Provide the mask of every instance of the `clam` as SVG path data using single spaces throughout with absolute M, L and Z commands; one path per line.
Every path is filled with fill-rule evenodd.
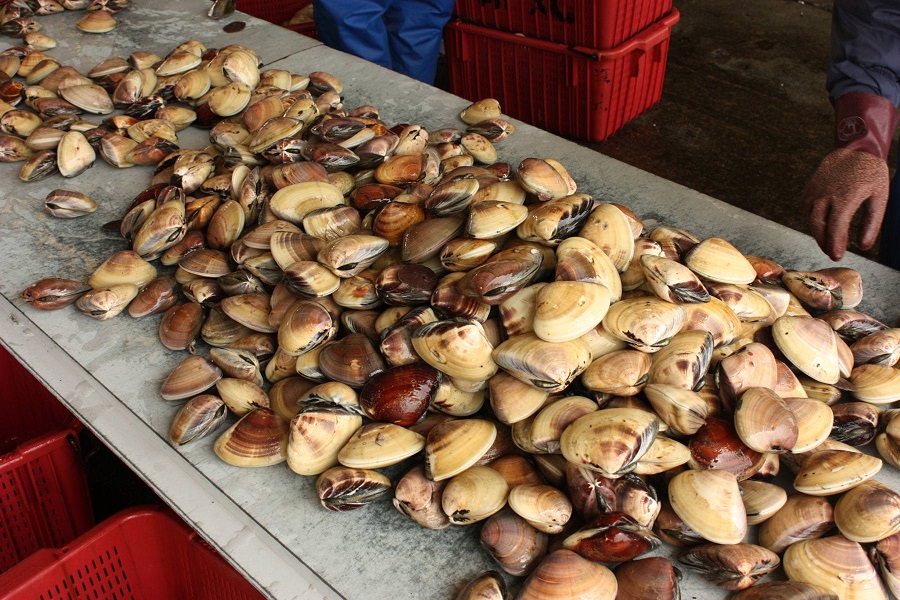
M 309 351 L 328 342 L 336 335 L 338 324 L 330 312 L 317 302 L 309 301 L 300 301 L 292 305 L 284 316 L 278 329 L 279 346 L 285 353 L 296 356 Z
M 425 438 L 419 434 L 400 426 L 389 423 L 373 423 L 359 428 L 338 453 L 338 460 L 344 466 L 354 468 L 378 468 L 393 465 L 417 453 L 425 447 Z
M 847 402 L 831 407 L 833 415 L 833 428 L 830 438 L 847 443 L 853 446 L 862 446 L 871 442 L 876 437 L 879 417 L 879 412 L 878 406 L 864 402 Z
M 520 455 L 514 454 L 508 454 L 491 461 L 488 465 L 502 475 L 509 485 L 511 489 L 519 485 L 528 484 L 539 484 L 544 482 L 531 462 L 526 458 Z
M 179 400 L 192 397 L 201 393 L 216 384 L 222 377 L 222 371 L 212 362 L 201 356 L 195 355 L 187 358 L 177 365 L 162 383 L 160 390 L 160 394 L 164 400 Z
M 410 225 L 405 231 L 401 242 L 402 258 L 404 262 L 422 263 L 438 255 L 446 243 L 457 236 L 462 230 L 464 222 L 462 218 L 454 216 L 430 219 Z
M 426 476 L 435 481 L 447 479 L 464 471 L 476 463 L 492 445 L 497 435 L 497 428 L 492 422 L 480 419 L 449 420 L 432 428 L 427 437 L 425 449 Z
M 663 435 L 658 435 L 648 449 L 635 466 L 634 473 L 638 475 L 655 475 L 682 466 L 689 462 L 691 455 L 689 448 L 677 441 Z
M 131 284 L 141 287 L 147 284 L 156 277 L 157 271 L 155 267 L 132 251 L 121 251 L 114 254 L 104 261 L 94 272 L 88 280 L 88 284 L 95 288 L 105 287 L 120 284 Z
M 588 239 L 577 237 L 569 237 L 561 242 L 556 251 L 557 263 L 555 270 L 555 277 L 557 281 L 581 281 L 602 284 L 609 290 L 611 303 L 621 299 L 622 291 L 622 281 L 616 268 L 602 249 Z
M 810 377 L 823 383 L 835 384 L 841 377 L 841 367 L 838 353 L 836 333 L 824 322 L 813 318 L 784 316 L 775 321 L 772 327 L 772 333 L 775 343 L 793 365 Z
M 649 354 L 633 350 L 620 350 L 601 356 L 592 362 L 581 376 L 581 383 L 590 390 L 606 394 L 622 396 L 630 396 L 638 394 L 643 388 L 648 379 L 648 373 L 651 367 L 651 359 Z
M 747 517 L 741 498 L 737 480 L 732 473 L 718 469 L 692 470 L 679 473 L 669 483 L 669 496 L 672 507 L 677 515 L 683 519 L 688 526 L 707 540 L 719 544 L 736 544 L 742 541 L 747 532 Z
M 271 326 L 268 321 L 268 316 L 270 308 L 270 295 L 265 293 L 248 293 L 224 298 L 220 304 L 223 311 L 228 317 L 254 331 L 265 333 L 277 333 L 278 328 Z
M 460 113 L 460 117 L 467 125 L 474 125 L 487 119 L 497 119 L 501 117 L 501 109 L 498 101 L 492 98 L 488 98 L 477 101 L 466 108 Z
M 362 508 L 389 492 L 391 484 L 389 479 L 376 471 L 365 469 L 354 469 L 346 467 L 333 467 L 320 474 L 316 482 L 316 489 L 320 502 L 324 508 L 332 511 L 341 512 Z
M 640 259 L 643 272 L 646 280 L 655 294 L 664 300 L 675 303 L 688 303 L 707 302 L 709 298 L 709 293 L 694 273 L 688 267 L 669 259 L 648 254 L 644 254 Z
M 205 307 L 210 307 L 218 304 L 225 295 L 222 289 L 214 279 L 198 278 L 184 284 L 181 289 L 185 297 L 192 302 L 199 304 Z
M 875 441 L 878 452 L 886 462 L 896 467 L 900 468 L 900 417 L 900 410 L 894 409 L 882 412 L 879 418 L 879 427 L 878 434 Z
M 792 581 L 782 582 L 771 582 L 759 583 L 733 596 L 731 600 L 838 600 L 838 596 L 817 585 L 802 582 Z
M 26 141 L 12 135 L 0 134 L 0 162 L 11 162 L 24 161 L 33 157 L 34 153 L 33 149 L 29 147 Z M 58 141 L 52 144 L 52 148 L 42 149 L 38 149 L 42 154 L 41 162 L 48 162 L 50 166 L 42 167 L 46 169 L 56 169 L 55 151 Z M 35 176 L 36 165 L 33 165 L 24 172 L 20 171 L 20 178 L 24 175 L 26 181 L 35 180 Z M 52 134 L 54 138 L 59 137 L 61 139 L 62 135 Z M 48 160 L 52 154 L 53 161 Z M 22 169 L 25 169 L 24 164 Z
M 732 409 L 740 396 L 749 388 L 754 387 L 774 388 L 777 384 L 778 372 L 776 360 L 771 350 L 766 346 L 760 343 L 750 343 L 736 353 L 721 360 L 716 373 L 716 381 L 719 387 L 721 396 L 726 408 Z
M 192 398 L 180 408 L 173 419 L 169 432 L 169 441 L 176 446 L 182 446 L 200 439 L 215 432 L 225 421 L 228 413 L 227 408 L 219 397 L 211 395 L 203 394 Z
M 887 593 L 874 567 L 869 561 L 863 548 L 857 543 L 838 535 L 830 537 L 797 542 L 787 549 L 783 558 L 783 565 L 786 573 L 791 580 L 813 584 L 824 588 L 844 599 L 859 598 L 887 599 Z
M 444 489 L 441 502 L 443 510 L 453 524 L 464 525 L 483 520 L 498 512 L 506 504 L 509 491 L 507 483 L 500 474 L 486 466 L 473 466 L 450 478 Z
M 359 404 L 366 415 L 375 420 L 403 426 L 412 425 L 420 419 L 436 395 L 441 382 L 440 372 L 428 366 L 417 363 L 413 363 L 388 369 L 372 377 L 362 388 L 359 395 Z
M 735 408 L 735 427 L 739 437 L 749 447 L 759 452 L 774 452 L 778 453 L 790 451 L 794 446 L 798 438 L 799 426 L 796 416 L 776 393 L 770 389 L 761 387 L 752 387 L 743 392 Z
M 485 200 L 477 203 L 470 208 L 465 230 L 467 235 L 479 240 L 490 240 L 511 231 L 521 224 L 529 215 L 528 208 L 518 203 Z
M 533 527 L 543 533 L 552 534 L 561 532 L 571 516 L 572 512 L 572 505 L 564 493 L 550 486 L 539 484 L 523 484 L 512 488 L 509 493 L 508 501 L 511 509 Z
M 426 478 L 423 465 L 417 465 L 405 474 L 396 484 L 393 502 L 395 508 L 421 526 L 430 529 L 445 529 L 450 523 L 441 506 L 441 498 L 446 481 L 436 482 Z
M 730 243 L 720 238 L 708 238 L 699 243 L 686 253 L 684 260 L 685 265 L 701 277 L 714 282 L 740 284 L 748 284 L 756 280 L 756 271 L 751 263 Z
M 858 400 L 874 404 L 888 404 L 900 400 L 900 369 L 891 367 L 881 364 L 863 364 L 853 369 L 850 375 L 850 380 L 854 387 L 853 394 Z
M 120 314 L 137 295 L 138 289 L 135 285 L 128 283 L 122 283 L 93 289 L 80 296 L 75 302 L 75 307 L 81 312 L 98 320 L 108 320 Z
M 842 291 L 840 282 L 835 278 L 824 272 L 808 272 L 787 270 L 782 276 L 782 281 L 789 291 L 795 295 L 806 307 L 818 311 L 825 311 L 843 308 Z
M 515 173 L 516 180 L 522 188 L 538 197 L 542 201 L 565 197 L 575 192 L 573 182 L 563 167 L 558 168 L 548 160 L 533 158 L 526 158 L 519 165 Z
M 483 546 L 505 572 L 515 576 L 523 576 L 531 572 L 546 554 L 548 543 L 548 536 L 528 524 L 525 520 L 509 510 L 503 510 L 489 517 L 481 529 L 480 539 Z
M 430 303 L 433 308 L 450 316 L 466 318 L 484 323 L 490 315 L 491 307 L 475 298 L 467 297 L 459 290 L 458 281 L 462 277 L 462 273 L 450 273 L 440 280 L 431 296 Z
M 743 590 L 755 584 L 758 580 L 778 567 L 780 563 L 778 555 L 763 547 L 745 543 L 739 543 L 734 545 L 706 544 L 683 550 L 679 555 L 678 561 L 693 569 L 712 581 L 719 587 L 729 590 Z
M 424 325 L 414 332 L 412 339 L 413 347 L 422 359 L 436 369 L 452 377 L 473 380 L 487 380 L 497 371 L 497 365 L 492 358 L 493 347 L 486 337 L 484 330 L 479 323 L 461 321 L 438 321 Z
M 740 481 L 749 478 L 761 467 L 763 460 L 763 455 L 743 444 L 731 422 L 716 418 L 708 418 L 706 423 L 692 436 L 689 445 L 691 457 L 690 467 L 700 469 L 720 469 L 729 471 Z
M 840 533 L 850 540 L 862 543 L 876 542 L 886 538 L 900 531 L 900 493 L 877 481 L 869 480 L 858 485 L 847 492 L 839 499 L 834 508 L 834 520 Z
M 659 422 L 655 415 L 635 409 L 623 408 L 612 408 L 593 412 L 581 417 L 566 428 L 560 439 L 561 450 L 566 459 L 575 464 L 601 473 L 607 477 L 618 477 L 633 470 L 637 462 L 652 444 L 658 430 Z
M 527 217 L 517 227 L 517 235 L 521 239 L 547 245 L 555 246 L 578 231 L 590 213 L 594 201 L 592 197 L 586 194 L 575 194 L 547 202 L 528 212 Z
M 234 378 L 241 379 L 251 382 L 259 386 L 263 383 L 259 362 L 256 356 L 249 351 L 237 349 L 217 348 L 210 349 L 210 359 L 227 375 Z
M 684 313 L 680 306 L 655 298 L 636 298 L 632 299 L 624 299 L 611 305 L 602 320 L 605 331 L 622 340 L 635 349 L 650 353 L 656 352 L 667 344 L 681 327 L 684 319 Z
M 498 573 L 494 571 L 489 571 L 480 575 L 469 583 L 455 596 L 455 600 L 505 600 L 506 596 L 506 584 L 502 576 Z
M 628 219 L 624 213 L 614 205 L 601 203 L 596 205 L 588 216 L 578 233 L 579 237 L 585 238 L 594 243 L 606 253 L 618 271 L 623 272 L 627 269 L 634 254 L 635 244 Z
M 90 290 L 90 286 L 79 281 L 59 278 L 46 278 L 35 282 L 21 292 L 20 297 L 37 309 L 46 310 L 54 310 L 72 304 L 84 293 Z
M 525 287 L 521 289 L 500 304 L 500 315 L 503 326 L 508 337 L 516 336 L 520 334 L 533 332 L 533 321 L 537 300 L 537 296 L 541 289 L 547 285 L 546 283 L 537 283 Z
M 694 531 L 677 515 L 668 502 L 662 502 L 659 514 L 654 524 L 654 530 L 662 540 L 669 544 L 677 547 L 695 545 L 702 543 L 705 541 L 698 533 Z
M 118 23 L 108 10 L 97 10 L 88 13 L 80 20 L 76 23 L 76 27 L 83 32 L 95 34 L 106 33 L 116 28 Z
M 660 541 L 649 529 L 639 524 L 629 516 L 622 513 L 611 512 L 597 516 L 586 525 L 563 540 L 563 547 L 574 551 L 584 557 L 596 562 L 613 563 L 626 562 L 660 546 Z
M 230 318 L 224 312 L 219 305 L 212 307 L 206 320 L 201 328 L 201 336 L 206 343 L 212 346 L 221 347 L 234 343 L 248 335 L 252 334 L 253 331 Z
M 425 324 L 436 322 L 437 318 L 431 308 L 426 306 L 419 306 L 406 313 L 394 323 L 383 330 L 380 335 L 380 349 L 387 362 L 392 366 L 397 366 L 423 362 L 412 346 L 412 334 Z
M 229 377 L 220 379 L 215 384 L 219 395 L 231 411 L 238 416 L 242 416 L 255 409 L 261 407 L 268 408 L 270 404 L 268 396 L 264 390 L 255 383 L 247 380 Z
M 57 167 L 62 177 L 75 177 L 91 166 L 96 158 L 96 153 L 82 133 L 75 131 L 68 131 L 61 137 L 56 149 L 57 155 Z
M 868 315 L 851 309 L 829 311 L 821 314 L 817 317 L 829 324 L 835 332 L 849 343 L 855 342 L 861 338 L 876 332 L 889 329 L 887 325 Z
M 801 398 L 790 398 L 785 401 L 787 406 L 795 415 L 798 426 L 798 437 L 792 451 L 797 453 L 810 451 L 823 442 L 832 433 L 834 420 L 834 413 L 827 405 L 817 400 Z
M 820 450 L 814 452 L 803 464 L 794 481 L 794 486 L 798 491 L 815 496 L 824 496 L 837 494 L 852 488 L 872 477 L 880 470 L 883 462 L 879 459 L 865 454 L 840 450 Z
M 660 506 L 654 489 L 646 484 L 641 478 L 633 474 L 628 474 L 616 479 L 606 478 L 599 473 L 584 467 L 579 467 L 572 463 L 566 463 L 566 482 L 574 510 L 585 519 L 592 519 L 602 513 L 611 512 L 624 513 L 645 527 L 650 527 L 660 512 Z
M 375 282 L 375 286 L 379 297 L 386 303 L 392 305 L 412 305 L 423 304 L 428 302 L 438 282 L 437 276 L 431 269 L 424 265 L 416 264 L 395 263 L 381 270 Z
M 684 331 L 672 337 L 670 343 L 654 355 L 648 373 L 648 382 L 655 384 L 671 385 L 691 390 L 695 390 L 702 386 L 702 382 L 707 372 L 713 348 L 714 338 L 709 332 L 701 331 Z
M 203 307 L 193 301 L 174 305 L 167 310 L 160 321 L 158 331 L 160 342 L 167 348 L 171 350 L 181 350 L 192 348 L 195 339 L 199 332 L 205 318 Z
M 388 247 L 388 241 L 375 236 L 360 234 L 351 234 L 326 243 L 318 253 L 317 260 L 339 277 L 348 278 L 358 274 L 370 266 Z
M 887 588 L 897 597 L 900 590 L 900 576 L 898 576 L 898 568 L 900 568 L 900 534 L 895 534 L 878 542 L 870 551 L 870 555 L 873 563 L 877 565 L 880 571 L 884 582 Z
M 542 253 L 533 248 L 521 247 L 521 251 L 514 249 L 516 256 L 500 254 L 496 255 L 483 264 L 470 270 L 459 280 L 458 285 L 463 295 L 475 298 L 486 304 L 493 305 L 500 304 L 528 284 L 538 271 L 543 261 Z
M 762 481 L 746 480 L 739 483 L 748 523 L 750 525 L 758 524 L 766 520 L 778 511 L 787 501 L 786 491 L 780 486 Z
M 201 248 L 186 254 L 178 260 L 178 266 L 186 272 L 195 275 L 206 278 L 219 278 L 232 273 L 232 268 L 225 253 L 219 250 L 205 248 Z
M 618 584 L 617 600 L 644 600 L 648 598 L 653 598 L 659 600 L 679 600 L 681 596 L 679 587 L 680 573 L 667 558 L 660 557 L 651 557 L 631 561 L 623 564 L 616 569 L 615 573 Z
M 228 464 L 241 467 L 263 467 L 278 464 L 285 461 L 288 438 L 286 425 L 274 412 L 267 408 L 256 408 L 246 414 L 219 436 L 213 447 L 217 455 Z
M 360 388 L 374 376 L 384 370 L 387 366 L 378 351 L 368 339 L 363 334 L 349 334 L 338 340 L 329 343 L 321 347 L 318 354 L 318 364 L 322 373 L 326 378 L 346 384 L 354 388 Z M 304 356 L 311 354 L 307 352 Z
M 533 328 L 536 336 L 547 342 L 567 342 L 579 337 L 595 328 L 602 320 L 610 306 L 610 292 L 605 286 L 591 282 L 558 281 L 547 284 L 540 289 L 535 300 L 535 310 L 533 320 Z
M 59 90 L 60 96 L 67 101 L 88 113 L 97 114 L 108 114 L 114 111 L 114 107 L 113 102 L 107 92 L 101 87 L 94 84 L 87 83 L 85 84 L 75 85 L 66 87 Z
M 543 341 L 533 334 L 524 334 L 509 338 L 492 351 L 493 362 L 498 366 L 517 379 L 549 393 L 555 393 L 564 389 L 579 375 L 586 369 L 590 361 L 590 352 L 586 343 L 580 339 L 557 343 Z
M 855 364 L 859 365 L 871 363 L 892 367 L 900 361 L 900 328 L 892 328 L 881 331 L 877 331 L 856 340 L 850 347 L 853 354 Z
M 525 582 L 517 597 L 517 600 L 545 600 L 549 598 L 565 598 L 573 600 L 615 600 L 618 588 L 615 576 L 608 568 L 584 558 L 569 550 L 559 549 L 548 555 L 538 566 Z
M 659 384 L 649 384 L 644 389 L 645 395 L 662 421 L 675 431 L 683 435 L 692 435 L 705 424 L 709 414 L 709 407 L 700 395 L 693 391 L 671 385 Z
M 503 423 L 510 424 L 523 420 L 537 412 L 545 403 L 548 393 L 527 383 L 523 382 L 504 371 L 498 371 L 488 382 L 491 408 L 498 419 Z
M 132 242 L 132 249 L 144 258 L 155 257 L 181 240 L 186 233 L 185 206 L 181 200 L 172 200 L 164 203 L 150 214 L 134 235 Z
M 713 282 L 707 285 L 709 292 L 727 305 L 742 322 L 747 323 L 763 322 L 767 324 L 771 323 L 779 316 L 766 297 L 755 288 L 743 285 Z M 785 312 L 785 307 L 781 307 L 779 311 L 782 316 Z

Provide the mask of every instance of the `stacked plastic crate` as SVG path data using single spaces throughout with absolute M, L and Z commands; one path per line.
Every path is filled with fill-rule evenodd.
M 679 12 L 672 8 L 672 0 L 456 0 L 456 19 L 450 22 L 444 32 L 451 92 L 471 100 L 492 97 L 499 100 L 504 113 L 560 135 L 593 141 L 602 141 L 657 102 L 661 96 L 672 27 L 679 21 Z
M 2 346 L 0 346 L 0 509 L 0 600 L 148 600 L 181 598 L 195 600 L 262 600 L 263 596 L 170 511 L 161 507 L 140 507 L 122 511 L 95 526 L 87 480 L 79 442 L 82 424 Z
M 298 12 L 312 4 L 312 0 L 235 0 L 236 9 L 274 24 L 283 26 L 298 33 L 317 39 L 317 32 L 315 22 L 307 22 L 291 25 L 286 25 Z

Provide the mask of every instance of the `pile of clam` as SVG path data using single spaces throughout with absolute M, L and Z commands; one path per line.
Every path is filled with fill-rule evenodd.
M 115 29 L 118 23 L 114 16 L 131 5 L 131 0 L 10 0 L 0 7 L 0 34 L 17 38 L 22 38 L 26 48 L 33 51 L 40 52 L 54 48 L 56 44 L 56 40 L 42 32 L 42 24 L 35 17 L 57 14 L 67 10 L 72 11 L 86 11 L 86 15 L 77 22 L 76 27 L 83 32 L 93 34 L 107 33 Z
M 112 58 L 87 75 L 115 84 L 111 99 L 127 113 L 108 118 L 84 139 L 115 165 L 155 164 L 155 176 L 114 225 L 130 246 L 105 260 L 86 282 L 46 278 L 22 293 L 38 309 L 72 305 L 96 319 L 159 314 L 159 338 L 167 348 L 191 352 L 161 384 L 163 400 L 183 403 L 171 426 L 170 441 L 178 447 L 215 434 L 214 451 L 224 462 L 242 467 L 286 466 L 297 474 L 314 477 L 321 506 L 338 512 L 359 508 L 392 493 L 394 506 L 419 526 L 435 529 L 479 523 L 481 542 L 505 573 L 526 577 L 517 599 L 678 598 L 678 573 L 670 559 L 643 556 L 665 543 L 680 547 L 678 561 L 743 598 L 884 598 L 900 589 L 900 494 L 873 479 L 884 461 L 900 468 L 900 394 L 900 331 L 853 309 L 863 300 L 860 276 L 847 267 L 800 273 L 743 253 L 728 242 L 661 225 L 649 228 L 628 208 L 580 193 L 563 165 L 551 158 L 528 158 L 515 167 L 498 161 L 494 143 L 514 132 L 494 100 L 479 101 L 460 114 L 466 126 L 427 131 L 417 124 L 386 125 L 374 106 L 344 109 L 341 81 L 324 72 L 259 71 L 254 52 L 238 45 L 212 51 L 190 41 L 149 66 Z M 470 583 L 457 598 L 500 599 L 506 596 L 504 576 L 490 572 Z M 210 145 L 200 150 L 178 149 L 174 114 L 180 123 L 210 127 Z M 781 564 L 790 581 L 754 584 Z M 794 472 L 792 494 L 770 480 Z M 750 525 L 758 525 L 758 544 L 745 543 Z

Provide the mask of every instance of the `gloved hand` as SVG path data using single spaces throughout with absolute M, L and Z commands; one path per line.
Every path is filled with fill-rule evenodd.
M 887 206 L 890 182 L 887 160 L 893 133 L 897 125 L 897 112 L 891 101 L 874 94 L 851 92 L 835 100 L 836 126 L 836 149 L 827 155 L 809 181 L 803 193 L 803 204 L 808 214 L 813 233 L 821 249 L 833 260 L 841 260 L 848 244 L 852 217 L 865 204 L 866 212 L 860 234 L 860 248 L 871 248 L 877 237 Z

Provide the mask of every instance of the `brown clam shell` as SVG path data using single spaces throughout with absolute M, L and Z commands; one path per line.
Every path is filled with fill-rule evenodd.
M 380 354 L 369 339 L 361 334 L 350 334 L 338 340 L 324 346 L 318 356 L 319 366 L 326 378 L 344 383 L 356 389 L 360 388 L 374 376 L 385 370 L 387 366 Z
M 748 447 L 742 442 L 731 422 L 716 418 L 709 418 L 706 423 L 691 438 L 689 445 L 691 456 L 690 463 L 693 468 L 702 469 L 721 469 L 729 471 L 736 476 L 739 481 L 749 478 L 763 465 L 763 455 L 759 452 Z
M 524 583 L 516 600 L 546 600 L 550 598 L 564 598 L 574 600 L 615 600 L 618 588 L 616 578 L 608 568 L 584 558 L 569 550 L 561 549 L 553 552 L 546 557 Z
M 257 408 L 242 417 L 218 438 L 213 448 L 217 455 L 224 461 L 234 466 L 247 467 L 263 467 L 278 464 L 285 461 L 288 438 L 287 424 L 268 408 Z
M 548 543 L 548 535 L 535 529 L 519 516 L 507 509 L 492 515 L 483 525 L 480 536 L 481 544 L 504 571 L 515 576 L 523 576 L 529 574 L 546 554 Z
M 178 400 L 188 398 L 199 394 L 211 387 L 222 378 L 222 371 L 210 361 L 201 356 L 190 356 L 177 365 L 162 383 L 159 394 L 166 400 Z
M 715 583 L 719 587 L 729 590 L 741 590 L 750 587 L 759 579 L 778 567 L 780 563 L 778 555 L 763 547 L 744 543 L 732 544 L 734 545 L 706 544 L 684 550 L 679 555 L 679 562 L 690 567 Z
M 650 598 L 657 600 L 679 600 L 681 596 L 679 589 L 680 574 L 668 559 L 661 557 L 650 557 L 631 561 L 618 567 L 615 572 L 618 584 L 617 600 L 646 600 Z
M 165 347 L 171 350 L 183 350 L 191 347 L 201 328 L 204 318 L 204 311 L 202 306 L 193 302 L 188 302 L 172 306 L 167 310 L 159 324 L 159 339 Z

